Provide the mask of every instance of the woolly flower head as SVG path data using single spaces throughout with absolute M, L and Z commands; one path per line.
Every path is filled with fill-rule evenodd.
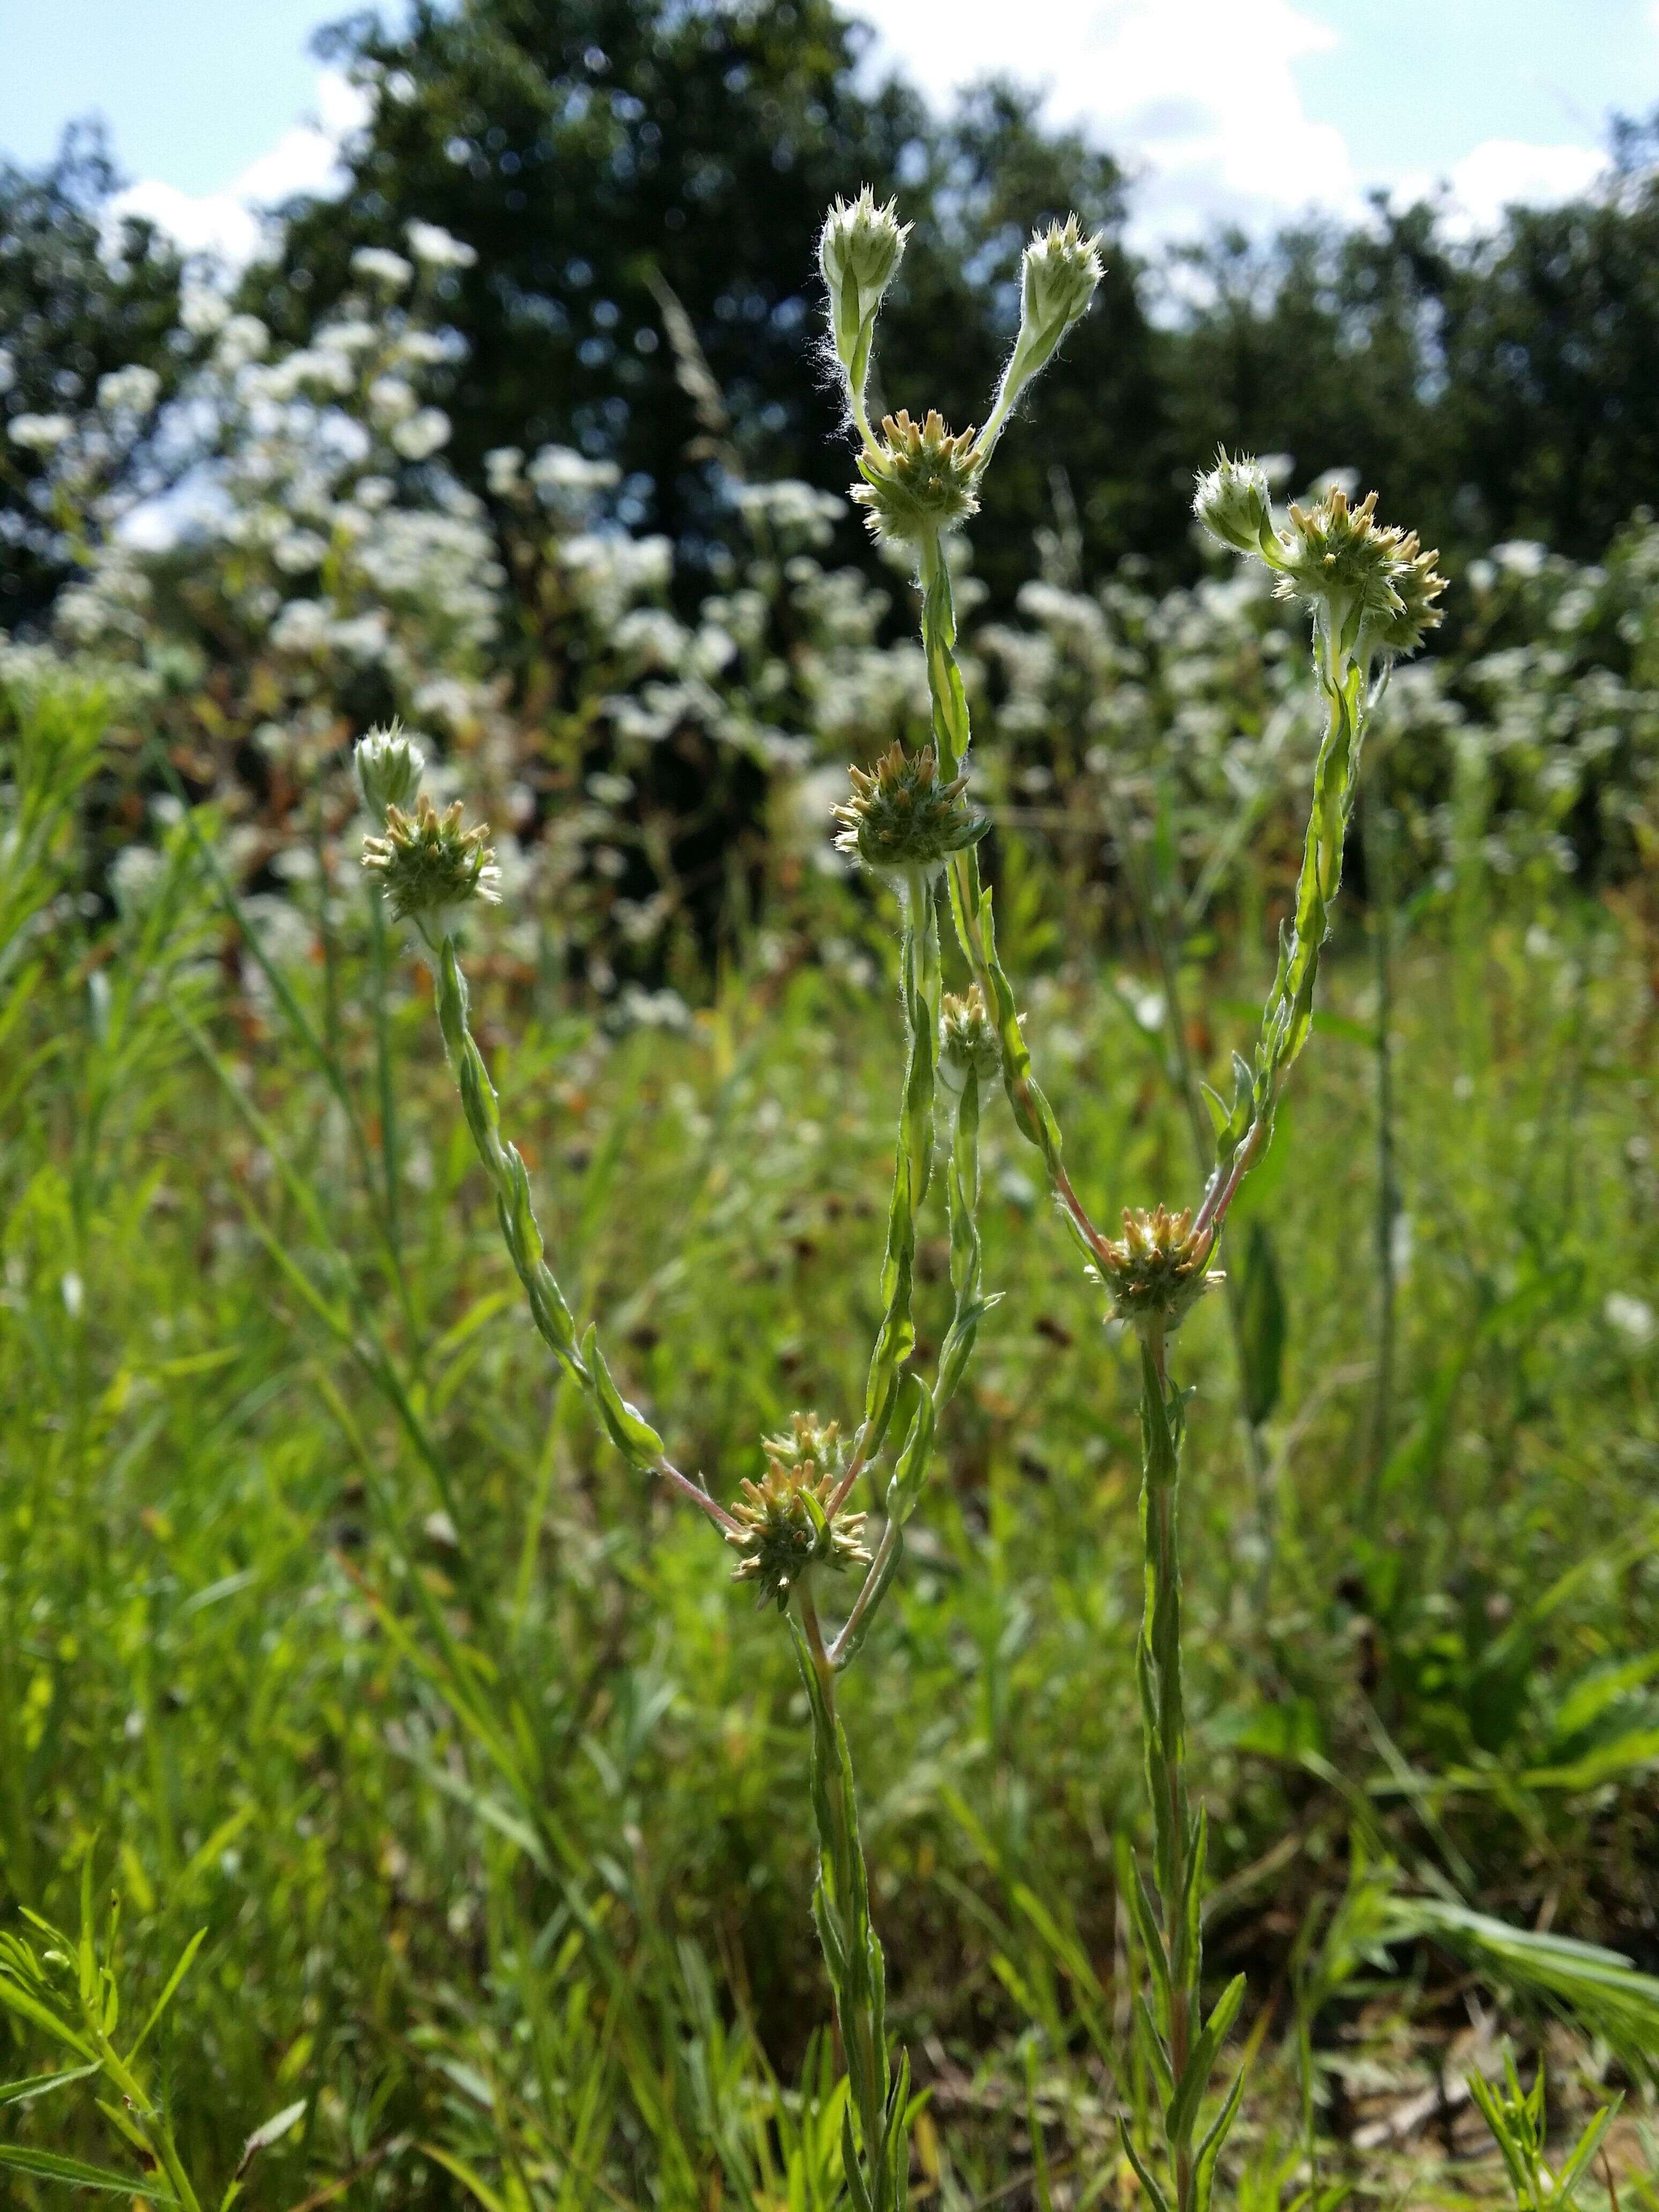
M 1269 483 L 1265 469 L 1254 458 L 1231 458 L 1218 448 L 1214 466 L 1198 477 L 1193 512 L 1202 527 L 1219 543 L 1242 553 L 1261 555 L 1275 537 Z
M 775 1603 L 781 1612 L 787 1609 L 790 1592 L 813 1565 L 840 1571 L 853 1563 L 867 1564 L 871 1556 L 862 1540 L 865 1515 L 843 1509 L 832 1512 L 830 1505 L 845 1458 L 836 1424 L 820 1425 L 813 1416 L 795 1414 L 791 1436 L 764 1440 L 769 1471 L 761 1483 L 745 1480 L 731 1512 L 734 1524 L 726 1539 L 742 1555 L 732 1579 L 757 1583 L 758 1604 Z
M 366 837 L 362 858 L 365 869 L 379 875 L 396 919 L 415 921 L 424 934 L 438 940 L 453 935 L 465 909 L 474 902 L 497 902 L 500 897 L 500 874 L 483 825 L 466 826 L 460 800 L 441 813 L 423 792 L 412 816 L 393 803 L 386 808 L 385 836 Z
M 1214 1246 L 1214 1231 L 1195 1231 L 1190 1208 L 1172 1215 L 1161 1205 L 1152 1212 L 1125 1209 L 1122 1239 L 1103 1243 L 1097 1273 L 1111 1299 L 1111 1318 L 1130 1322 L 1141 1330 L 1174 1331 L 1205 1290 L 1218 1285 L 1224 1279 L 1219 1272 L 1206 1272 L 1206 1261 Z
M 1422 550 L 1417 536 L 1376 522 L 1375 492 L 1352 506 L 1346 486 L 1334 483 L 1312 507 L 1290 506 L 1288 531 L 1280 532 L 1273 517 L 1267 471 L 1255 460 L 1230 458 L 1222 451 L 1213 468 L 1199 477 L 1193 510 L 1200 523 L 1220 543 L 1263 560 L 1279 576 L 1278 595 L 1299 599 L 1319 616 L 1340 651 L 1368 664 L 1378 653 L 1390 659 L 1414 652 L 1442 617 L 1437 603 L 1446 582 L 1434 569 L 1435 552 Z
M 876 313 L 902 258 L 910 226 L 899 223 L 894 201 L 878 205 L 867 185 L 852 202 L 837 198 L 826 218 L 819 238 L 818 259 L 829 295 L 831 332 L 838 360 L 861 388 Z
M 939 1022 L 939 1071 L 942 1078 L 954 1089 L 962 1089 L 970 1075 L 981 1081 L 996 1075 L 1000 1062 L 999 1036 L 977 981 L 961 996 L 947 994 L 942 999 Z
M 977 512 L 980 463 L 972 429 L 953 436 L 937 411 L 930 410 L 920 425 L 904 410 L 883 421 L 881 442 L 857 456 L 863 483 L 852 489 L 851 499 L 864 508 L 872 534 L 891 542 L 912 544 L 957 526 Z
M 1034 340 L 1051 351 L 1068 328 L 1086 312 L 1103 273 L 1099 254 L 1100 237 L 1085 234 L 1075 214 L 1034 234 L 1024 254 L 1022 267 L 1022 322 Z
M 937 756 L 930 744 L 908 756 L 896 739 L 870 770 L 851 769 L 852 795 L 831 814 L 842 826 L 836 841 L 838 848 L 881 872 L 933 873 L 952 854 L 976 842 L 989 825 L 967 802 L 965 773 L 946 785 L 939 781 Z
M 395 720 L 389 726 L 374 730 L 356 746 L 354 756 L 356 774 L 367 808 L 384 823 L 393 805 L 408 814 L 416 802 L 426 763 L 419 744 Z

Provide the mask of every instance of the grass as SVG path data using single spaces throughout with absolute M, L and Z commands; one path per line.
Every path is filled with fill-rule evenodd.
M 143 2017 L 196 1929 L 206 1941 L 148 2051 L 191 2172 L 222 2188 L 253 2126 L 301 2099 L 306 2113 L 257 2168 L 259 2203 L 550 2205 L 829 2204 L 838 2118 L 796 2087 L 824 2082 L 808 1835 L 776 1808 L 806 1785 L 800 1690 L 785 1642 L 731 1589 L 710 1534 L 625 1469 L 529 1331 L 431 1030 L 427 982 L 347 900 L 324 963 L 270 982 L 242 947 L 188 827 L 173 832 L 167 875 L 125 917 L 76 911 L 95 702 L 38 711 L 19 756 L 64 802 L 8 870 L 0 1067 L 0 1879 L 5 1898 L 73 1929 L 84 1860 L 124 1909 L 117 1963 L 127 2015 Z M 1458 1930 L 1455 1905 L 1659 1961 L 1650 1838 L 1659 1729 L 1656 1347 L 1607 1324 L 1608 1295 L 1648 1296 L 1659 1248 L 1653 1157 L 1651 945 L 1613 902 L 1510 911 L 1470 858 L 1461 884 L 1405 915 L 1395 950 L 1394 1166 L 1408 1218 L 1387 1449 L 1376 1451 L 1375 967 L 1354 915 L 1335 945 L 1320 1036 L 1241 1206 L 1229 1261 L 1276 1274 L 1284 1314 L 1263 1478 L 1251 1476 L 1224 1301 L 1188 1323 L 1183 1370 L 1203 1396 L 1186 1462 L 1189 1702 L 1212 1815 L 1212 1972 L 1249 1968 L 1267 2065 L 1246 2119 L 1244 2192 L 1295 2149 L 1295 1998 L 1307 1997 L 1328 2172 L 1385 2170 L 1344 2148 L 1380 2070 L 1411 2068 L 1468 2025 L 1466 1966 L 1498 1989 L 1522 2039 L 1542 2032 L 1550 1972 Z M 1106 2066 L 1125 1964 L 1118 1841 L 1140 1832 L 1137 1373 L 1127 1349 L 1103 1356 L 1099 1321 L 1000 1103 L 985 1115 L 985 1281 L 1004 1293 L 945 1427 L 927 1534 L 844 1690 L 898 2033 L 933 2091 L 916 2143 L 944 2204 L 1061 2203 L 1079 2177 L 1117 2185 Z M 611 1034 L 503 958 L 477 974 L 477 1021 L 578 1314 L 603 1310 L 622 1387 L 672 1420 L 669 1452 L 727 1496 L 793 1408 L 856 1405 L 885 1216 L 894 1047 L 891 917 L 879 901 L 826 890 L 809 930 L 768 933 L 722 979 L 689 1031 Z M 1188 1182 L 1188 1133 L 1136 979 L 1104 953 L 1042 969 L 1057 892 L 1036 866 L 1003 926 L 1081 1182 L 1114 1206 Z M 1249 1030 L 1267 953 L 1249 942 L 1184 977 L 1193 1050 L 1211 1066 Z M 102 2164 L 108 2133 L 73 2088 L 9 2112 L 12 2138 Z M 921 1249 L 918 1331 L 934 1341 L 951 1310 L 941 1222 Z M 1368 1936 L 1338 1928 L 1360 1837 L 1385 1900 Z M 32 2076 L 50 2057 L 20 2032 L 0 2073 Z

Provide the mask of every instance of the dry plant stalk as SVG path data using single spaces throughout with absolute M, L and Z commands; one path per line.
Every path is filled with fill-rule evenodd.
M 909 2073 L 886 2033 L 884 1954 L 873 1926 L 850 1753 L 836 1707 L 836 1678 L 858 1654 L 896 1571 L 944 1410 L 958 1384 L 987 1310 L 976 1218 L 982 1091 L 998 1076 L 1019 1131 L 1038 1150 L 1062 1220 L 1140 1349 L 1146 1610 L 1137 1656 L 1153 1830 L 1152 1875 L 1131 1899 L 1153 1984 L 1136 2027 L 1158 2091 L 1164 2148 L 1123 2144 L 1156 2212 L 1203 2212 L 1243 2087 L 1242 2070 L 1200 2134 L 1212 2077 L 1244 1995 L 1242 1976 L 1204 2015 L 1200 1932 L 1206 1830 L 1188 1784 L 1182 1668 L 1178 1502 L 1184 1401 L 1168 1377 L 1168 1340 L 1217 1273 L 1211 1266 L 1240 1182 L 1267 1147 L 1283 1080 L 1310 1030 L 1317 969 L 1352 808 L 1366 717 L 1391 665 L 1437 619 L 1433 556 L 1336 492 L 1280 524 L 1257 465 L 1222 457 L 1200 483 L 1194 511 L 1213 537 L 1267 565 L 1313 614 L 1316 673 L 1328 705 L 1297 891 L 1253 1060 L 1236 1058 L 1231 1099 L 1213 1095 L 1216 1164 L 1195 1209 L 1129 1213 L 1116 1241 L 1097 1231 L 1069 1176 L 1057 1121 L 1036 1078 L 975 850 L 987 825 L 969 799 L 971 726 L 958 665 L 947 539 L 976 512 L 984 471 L 1024 390 L 1089 306 L 1102 274 L 1097 245 L 1073 217 L 1034 237 L 1023 258 L 1021 329 L 981 430 L 951 433 L 935 411 L 871 426 L 865 401 L 879 304 L 902 260 L 908 228 L 867 191 L 830 210 L 818 246 L 829 300 L 829 350 L 842 379 L 861 481 L 853 493 L 876 535 L 915 558 L 932 708 L 932 742 L 909 755 L 897 744 L 868 771 L 855 769 L 836 842 L 894 888 L 901 915 L 900 975 L 906 1050 L 877 1332 L 860 1417 L 850 1433 L 799 1413 L 788 1436 L 765 1440 L 768 1474 L 727 1505 L 669 1461 L 656 1428 L 617 1390 L 591 1328 L 582 1342 L 546 1256 L 521 1156 L 502 1136 L 495 1093 L 471 1033 L 456 935 L 468 905 L 498 895 L 484 833 L 422 794 L 419 747 L 395 728 L 365 739 L 356 757 L 364 798 L 383 826 L 364 853 L 396 915 L 413 925 L 431 961 L 444 1046 L 536 1326 L 630 1465 L 684 1495 L 740 1555 L 735 1572 L 787 1619 L 811 1706 L 812 1804 L 821 1856 L 814 1905 L 850 2081 L 843 2167 L 854 2212 L 899 2212 L 908 2197 Z M 918 1219 L 931 1188 L 936 1147 L 944 1157 L 954 1310 L 931 1382 L 915 1371 L 914 1273 Z M 827 1578 L 856 1566 L 864 1574 L 838 1630 L 827 1632 L 818 1607 Z M 942 993 L 939 913 L 945 902 L 969 975 L 960 996 Z M 863 1477 L 884 1516 L 872 1549 L 851 1498 Z

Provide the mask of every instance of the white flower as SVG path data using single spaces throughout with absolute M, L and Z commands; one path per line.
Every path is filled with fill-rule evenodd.
M 185 286 L 180 296 L 179 321 L 183 329 L 191 337 L 204 337 L 214 336 L 223 329 L 231 313 L 228 303 L 220 292 L 205 285 Z
M 1612 1292 L 1605 1299 L 1603 1312 L 1607 1323 L 1636 1347 L 1645 1346 L 1654 1337 L 1656 1325 L 1654 1310 L 1647 1301 L 1629 1293 Z
M 404 379 L 383 374 L 368 386 L 368 398 L 371 414 L 379 423 L 389 426 L 406 422 L 416 413 L 419 404 L 418 396 L 413 386 Z
M 70 417 L 63 414 L 22 413 L 13 418 L 9 426 L 9 434 L 11 441 L 25 450 L 44 454 L 52 453 L 71 435 L 74 425 Z
M 625 614 L 615 627 L 614 640 L 619 652 L 641 666 L 672 672 L 679 668 L 688 644 L 688 634 L 681 623 L 665 609 L 639 607 Z
M 285 605 L 269 633 L 271 646 L 280 651 L 306 655 L 320 650 L 328 641 L 329 625 L 326 610 L 319 601 L 297 599 Z
M 307 530 L 296 530 L 287 534 L 272 547 L 272 557 L 276 567 L 287 574 L 297 574 L 318 568 L 328 550 L 326 541 L 317 532 Z
M 263 357 L 270 343 L 270 333 L 264 323 L 257 316 L 244 313 L 233 316 L 222 328 L 216 350 L 217 361 L 225 370 L 233 372 Z
M 621 471 L 613 462 L 592 460 L 573 449 L 551 443 L 538 449 L 525 471 L 544 503 L 573 518 L 583 516 L 595 497 L 617 484 Z
M 491 449 L 483 456 L 487 485 L 492 495 L 500 498 L 509 497 L 518 486 L 524 458 L 522 449 L 510 446 Z
M 366 246 L 356 249 L 351 256 L 350 265 L 353 273 L 393 293 L 400 291 L 410 283 L 414 272 L 411 264 L 395 252 L 383 247 Z
M 478 258 L 475 247 L 457 239 L 444 228 L 416 219 L 406 223 L 404 236 L 414 259 L 430 267 L 443 269 L 460 269 L 472 267 Z
M 0 397 L 13 388 L 15 381 L 15 365 L 12 356 L 7 349 L 0 346 Z
M 160 394 L 161 379 L 153 369 L 139 364 L 131 364 L 100 377 L 97 388 L 97 400 L 100 410 L 107 414 L 128 412 L 137 415 L 148 413 Z
M 1537 541 L 1517 539 L 1496 545 L 1492 549 L 1491 558 L 1504 573 L 1523 578 L 1534 577 L 1541 572 L 1547 556 L 1547 549 Z
M 404 458 L 413 461 L 422 461 L 438 451 L 450 440 L 451 426 L 447 414 L 434 407 L 422 408 L 392 432 L 392 443 Z

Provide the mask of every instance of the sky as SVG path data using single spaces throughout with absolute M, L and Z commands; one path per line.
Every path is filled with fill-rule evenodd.
M 1138 243 L 1199 234 L 1221 221 L 1260 228 L 1314 208 L 1357 215 L 1369 190 L 1449 190 L 1455 221 L 1481 227 L 1511 200 L 1543 203 L 1579 191 L 1598 171 L 1612 111 L 1643 116 L 1659 106 L 1659 0 L 861 0 L 878 36 L 874 63 L 900 66 L 936 99 L 990 71 L 1009 72 L 1042 88 L 1052 120 L 1079 125 L 1121 158 L 1139 180 L 1133 204 Z M 0 0 L 0 154 L 28 164 L 46 159 L 71 118 L 101 114 L 130 187 L 127 204 L 173 228 L 186 246 L 248 258 L 259 242 L 258 209 L 296 191 L 327 189 L 342 136 L 362 120 L 362 97 L 307 51 L 313 30 L 348 11 L 347 0 Z

